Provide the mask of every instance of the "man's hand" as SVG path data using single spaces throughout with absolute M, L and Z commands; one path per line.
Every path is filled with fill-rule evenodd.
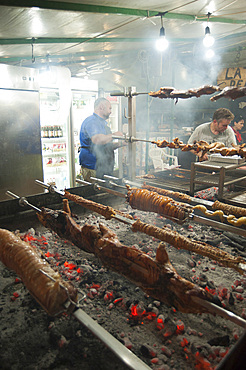
M 122 132 L 118 131 L 116 132 L 115 132 L 111 135 L 116 136 L 124 136 L 124 134 Z
M 115 143 L 116 149 L 124 146 L 127 146 L 128 142 L 126 141 L 121 140 L 117 143 Z M 116 132 L 115 133 L 114 131 L 113 136 L 120 136 L 124 137 L 125 136 L 122 132 L 118 131 Z

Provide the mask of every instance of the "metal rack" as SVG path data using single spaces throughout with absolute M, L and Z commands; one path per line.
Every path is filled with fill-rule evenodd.
M 216 161 L 207 161 L 203 162 L 197 162 L 191 163 L 190 184 L 190 195 L 194 196 L 195 191 L 205 189 L 211 186 L 218 186 L 218 199 L 222 201 L 223 197 L 224 187 L 234 184 L 246 179 L 246 176 L 242 176 L 242 174 L 236 174 L 234 170 L 243 166 L 245 166 L 245 162 L 241 163 L 233 163 L 235 164 L 227 163 L 220 163 Z M 200 185 L 199 189 L 196 189 L 196 184 Z

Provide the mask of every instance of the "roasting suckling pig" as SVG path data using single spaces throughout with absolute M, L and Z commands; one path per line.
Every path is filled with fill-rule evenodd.
M 128 190 L 127 195 L 127 199 L 131 207 L 134 208 L 145 211 L 154 212 L 164 216 L 176 219 L 181 221 L 186 219 L 188 215 L 192 210 L 192 207 L 186 203 L 177 202 L 171 198 L 148 190 L 147 189 L 131 188 L 127 186 Z
M 106 267 L 124 276 L 139 286 L 145 292 L 154 298 L 159 300 L 169 306 L 173 306 L 182 312 L 189 313 L 193 313 L 210 312 L 206 308 L 191 300 L 193 296 L 212 302 L 214 299 L 210 293 L 181 277 L 170 263 L 167 253 L 162 243 L 157 250 L 156 259 L 152 258 L 141 251 L 134 248 L 122 245 L 114 232 L 110 230 L 100 223 L 99 227 L 86 224 L 82 226 L 77 225 L 72 218 L 70 213 L 62 211 L 52 211 L 43 207 L 41 214 L 38 214 L 38 218 L 44 226 L 58 233 L 60 237 L 70 240 L 79 248 L 97 256 Z M 83 235 L 80 239 L 78 236 L 79 232 Z
M 54 271 L 44 257 L 38 254 L 34 247 L 33 247 L 26 242 L 20 239 L 20 237 L 5 229 L 0 229 L 0 259 L 5 266 L 15 271 L 21 279 L 26 287 L 38 302 L 50 316 L 55 316 L 67 311 L 64 305 L 67 301 L 71 301 L 75 303 L 77 299 L 77 289 L 69 282 L 63 281 L 58 272 Z

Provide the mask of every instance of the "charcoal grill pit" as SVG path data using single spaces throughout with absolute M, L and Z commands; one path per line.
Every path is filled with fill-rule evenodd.
M 23 233 L 32 228 L 41 235 L 48 237 L 48 244 L 43 251 L 53 250 L 62 252 L 62 262 L 67 260 L 80 266 L 87 261 L 88 272 L 83 275 L 78 283 L 87 293 L 91 292 L 85 285 L 100 284 L 106 286 L 105 291 L 113 291 L 115 300 L 123 297 L 125 305 L 115 304 L 110 300 L 104 301 L 105 294 L 98 294 L 84 302 L 83 309 L 107 330 L 127 345 L 144 361 L 152 368 L 157 369 L 161 366 L 168 368 L 194 369 L 197 359 L 195 350 L 199 351 L 201 358 L 206 360 L 209 352 L 221 353 L 211 363 L 218 361 L 227 348 L 233 348 L 243 333 L 242 329 L 217 316 L 184 314 L 156 302 L 127 280 L 119 275 L 103 268 L 96 258 L 63 241 L 38 223 L 34 211 L 20 209 L 15 200 L 7 201 L 9 211 L 6 218 L 1 217 L 1 226 L 11 230 L 19 229 Z M 3 335 L 2 354 L 2 363 L 6 366 L 8 360 L 13 369 L 34 368 L 39 362 L 39 369 L 55 368 L 60 369 L 69 368 L 78 368 L 125 369 L 126 367 L 95 338 L 72 318 L 64 317 L 56 319 L 49 318 L 19 283 L 14 284 L 15 274 L 4 268 L 1 263 L 0 283 L 3 288 L 3 295 L 1 299 L 1 331 Z M 182 250 L 178 251 L 169 246 L 168 251 L 169 256 L 180 275 L 194 282 L 203 284 L 207 281 L 210 287 L 214 284 L 215 288 L 223 295 L 223 288 L 227 288 L 235 298 L 234 306 L 229 305 L 227 298 L 223 300 L 228 307 L 240 315 L 245 305 L 243 301 L 237 300 L 236 294 L 241 294 L 245 300 L 245 280 L 234 271 L 217 266 L 207 259 Z M 217 238 L 223 242 L 223 234 L 213 229 L 199 225 L 177 225 L 156 215 L 133 210 L 119 198 L 112 197 L 107 194 L 94 194 L 90 187 L 78 187 L 68 191 L 88 197 L 100 203 L 123 208 L 149 223 L 160 225 L 166 224 L 184 234 L 194 238 L 198 233 L 203 240 L 208 234 L 211 239 Z M 78 222 L 89 221 L 93 223 L 103 222 L 115 231 L 124 244 L 133 245 L 154 256 L 158 241 L 143 235 L 132 233 L 127 225 L 123 225 L 114 220 L 106 221 L 97 215 L 92 214 L 72 203 L 71 206 L 72 212 L 79 215 Z M 143 315 L 134 319 L 129 317 L 129 307 L 137 302 L 140 308 L 155 312 L 167 319 L 170 327 L 180 319 L 184 324 L 185 330 L 179 334 L 174 334 L 166 340 L 163 329 L 158 329 L 154 320 L 147 319 Z M 61 208 L 61 198 L 48 194 L 41 194 L 27 201 L 35 201 L 37 206 L 45 205 L 50 208 Z M 244 287 L 244 292 L 240 293 L 231 290 L 231 285 L 236 281 L 241 281 L 240 287 Z M 208 342 L 216 339 L 222 345 L 210 346 Z M 15 291 L 20 291 L 20 297 L 15 300 L 11 300 Z M 187 361 L 184 347 L 193 352 Z M 184 337 L 189 341 L 189 345 L 185 347 L 180 346 L 184 343 Z M 14 215 L 10 215 L 10 209 L 19 209 Z M 224 244 L 223 248 L 232 251 L 233 247 Z M 18 353 L 12 357 L 6 358 L 11 353 Z M 57 262 L 55 257 L 50 257 L 53 262 Z M 160 363 L 155 364 L 156 357 Z M 58 267 L 64 268 L 62 263 Z M 155 350 L 156 356 L 152 357 Z

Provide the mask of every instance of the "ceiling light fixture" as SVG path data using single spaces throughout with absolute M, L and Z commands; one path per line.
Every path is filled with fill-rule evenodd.
M 205 29 L 205 36 L 203 40 L 203 43 L 205 47 L 210 47 L 214 44 L 215 40 L 214 39 L 212 35 L 211 37 L 210 31 L 210 27 L 207 25 Z M 209 16 L 210 18 L 211 13 L 209 13 L 207 14 L 208 18 L 208 22 L 209 20 Z
M 166 13 L 162 13 L 161 16 L 161 24 L 160 35 L 159 39 L 156 42 L 156 46 L 157 50 L 161 51 L 165 51 L 168 47 L 169 43 L 167 39 L 166 39 L 164 26 L 163 25 L 163 21 L 162 16 Z

